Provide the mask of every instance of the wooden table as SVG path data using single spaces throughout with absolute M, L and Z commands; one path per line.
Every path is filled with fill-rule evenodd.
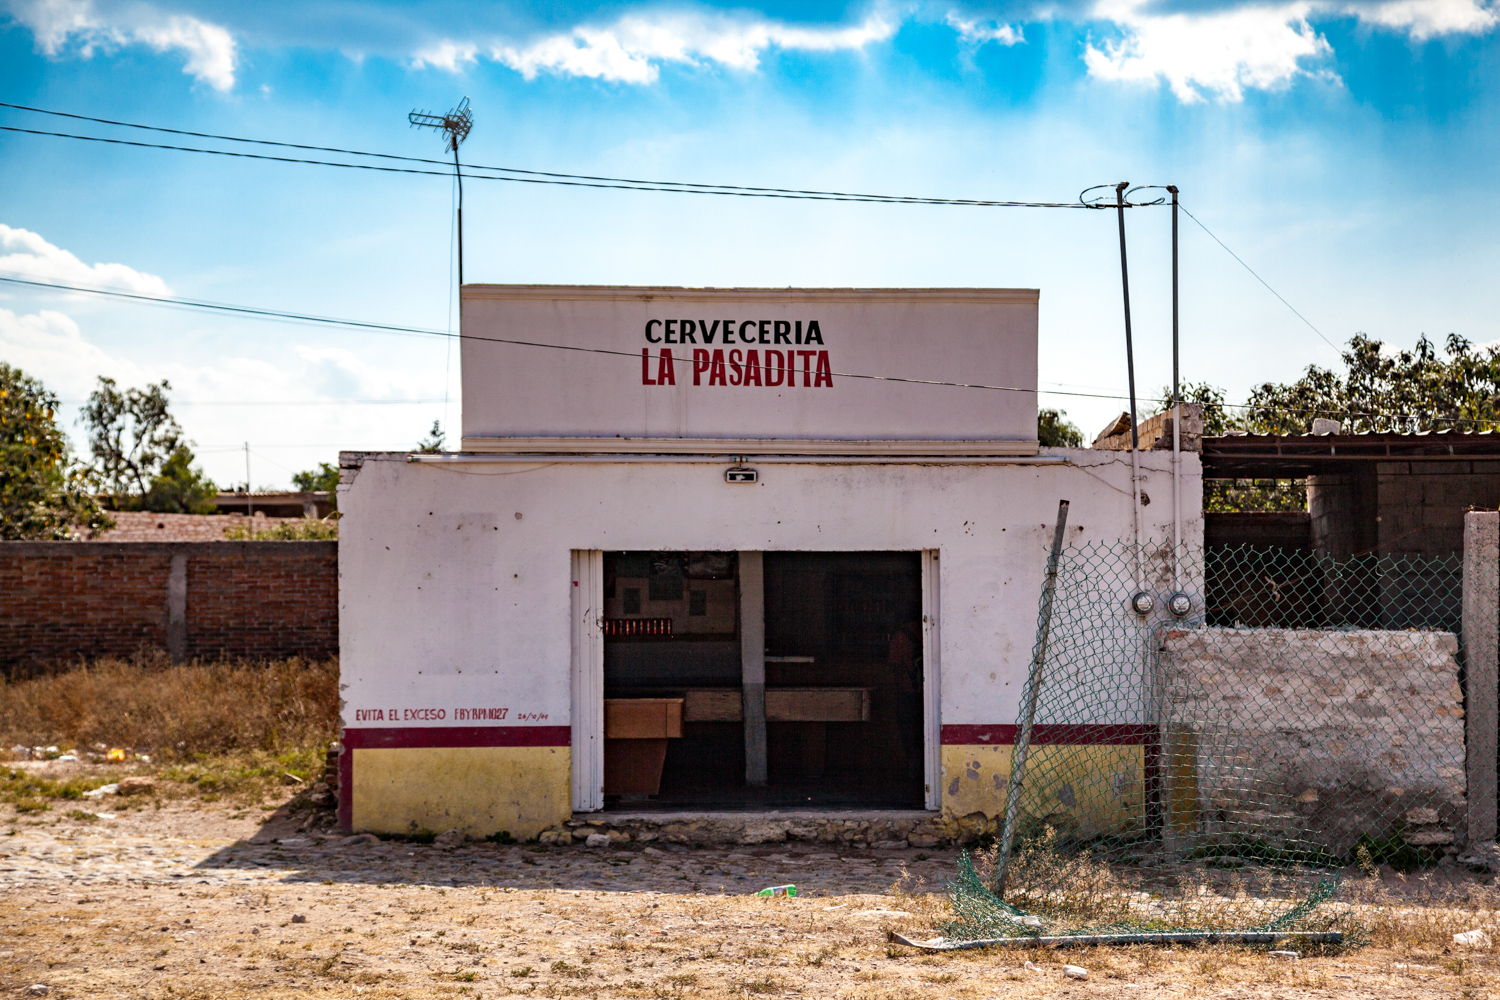
M 659 793 L 668 739 L 681 738 L 685 700 L 681 698 L 642 698 L 638 699 L 606 699 L 604 705 L 604 795 L 654 795 Z

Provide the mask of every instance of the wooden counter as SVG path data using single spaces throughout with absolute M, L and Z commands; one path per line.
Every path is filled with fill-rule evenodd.
M 684 698 L 642 698 L 638 699 L 606 699 L 604 705 L 605 766 L 604 791 L 606 795 L 651 796 L 659 793 L 668 739 L 681 738 L 684 713 Z
M 865 722 L 870 720 L 871 689 L 866 687 L 779 687 L 765 690 L 767 722 Z M 690 690 L 685 692 L 683 722 L 743 722 L 743 704 L 741 692 L 736 688 Z

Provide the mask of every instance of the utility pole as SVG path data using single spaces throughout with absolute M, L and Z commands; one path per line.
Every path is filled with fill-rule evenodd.
M 1116 204 L 1118 221 L 1124 316 L 1125 341 L 1127 357 L 1131 436 L 1132 488 L 1135 539 L 1137 590 L 1144 591 L 1144 570 L 1141 546 L 1141 509 L 1139 483 L 1139 464 L 1138 455 L 1139 445 L 1138 426 L 1127 258 L 1127 249 L 1124 210 L 1126 206 L 1125 195 L 1129 182 L 1120 182 L 1116 187 Z
M 247 517 L 253 517 L 253 497 L 251 481 L 251 464 L 249 444 L 247 440 L 244 445 L 246 472 Z
M 1172 245 L 1171 249 L 1172 289 L 1172 390 L 1173 424 L 1174 554 L 1173 558 L 1174 591 L 1181 591 L 1180 567 L 1181 549 L 1181 484 L 1180 480 L 1181 406 L 1179 375 L 1179 332 L 1178 199 L 1179 189 L 1174 185 L 1167 185 L 1167 191 L 1171 194 Z
M 432 128 L 443 133 L 445 140 L 445 149 L 452 152 L 455 164 L 455 174 L 458 186 L 457 227 L 457 271 L 459 287 L 463 285 L 463 234 L 462 215 L 463 193 L 459 147 L 473 128 L 473 114 L 469 106 L 469 98 L 465 97 L 456 108 L 443 115 L 415 110 L 409 113 L 408 119 L 411 126 Z

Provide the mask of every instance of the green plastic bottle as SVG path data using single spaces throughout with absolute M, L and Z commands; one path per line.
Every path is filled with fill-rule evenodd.
M 758 897 L 773 897 L 780 896 L 797 897 L 797 886 L 789 884 L 787 885 L 773 886 L 758 891 L 755 895 Z

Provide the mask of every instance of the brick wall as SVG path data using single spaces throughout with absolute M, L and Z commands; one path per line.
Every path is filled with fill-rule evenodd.
M 0 542 L 0 668 L 13 669 L 63 660 L 106 655 L 127 656 L 142 647 L 166 649 L 176 657 L 328 657 L 338 652 L 338 575 L 336 542 L 212 542 L 204 543 Z

